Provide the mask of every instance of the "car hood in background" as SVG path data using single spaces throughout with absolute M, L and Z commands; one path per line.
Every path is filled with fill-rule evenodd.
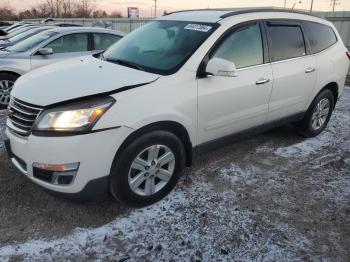
M 11 95 L 18 99 L 28 103 L 40 106 L 45 106 L 78 98 L 110 92 L 118 92 L 121 88 L 150 83 L 158 79 L 159 75 L 149 73 L 100 60 L 91 56 L 67 60 L 35 70 L 19 78 L 16 82 L 12 91 Z
M 4 48 L 12 45 L 14 44 L 10 41 L 0 41 L 0 48 Z
M 13 55 L 13 52 L 5 51 L 0 49 L 0 59 L 3 58 L 10 56 L 12 53 Z

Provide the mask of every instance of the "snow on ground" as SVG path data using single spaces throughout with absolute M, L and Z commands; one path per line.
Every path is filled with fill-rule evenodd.
M 2 149 L 3 151 L 4 146 L 3 142 L 4 138 L 5 126 L 5 117 L 6 111 L 4 110 L 0 110 L 0 153 Z
M 119 218 L 104 226 L 96 229 L 77 229 L 70 235 L 57 239 L 47 239 L 29 240 L 28 242 L 0 247 L 0 258 L 5 259 L 15 255 L 29 261 L 39 257 L 43 260 L 59 257 L 67 259 L 83 258 L 104 260 L 113 258 L 119 260 L 131 257 L 140 260 L 151 260 L 159 259 L 165 261 L 172 258 L 181 261 L 192 259 L 200 259 L 207 261 L 218 259 L 229 260 L 229 254 L 233 252 L 236 259 L 248 260 L 253 259 L 263 260 L 295 259 L 297 255 L 294 250 L 284 249 L 289 245 L 296 245 L 301 249 L 305 249 L 309 244 L 308 240 L 294 229 L 285 224 L 277 225 L 269 234 L 265 234 L 265 228 L 259 225 L 254 225 L 252 218 L 257 215 L 255 210 L 241 210 L 235 203 L 236 195 L 229 192 L 218 192 L 205 181 L 199 179 L 188 189 L 177 190 L 164 201 L 151 207 L 132 211 L 125 217 Z M 287 238 L 276 241 L 271 241 L 275 236 L 273 232 L 282 232 L 288 230 L 290 239 L 299 239 L 293 243 Z M 222 240 L 223 233 L 229 237 Z M 223 198 L 227 200 L 223 202 L 217 200 Z M 156 251 L 150 255 L 150 250 Z M 232 242 L 235 247 L 232 251 Z
M 0 247 L 0 260 L 16 259 L 23 260 L 67 260 L 174 261 L 231 261 L 235 260 L 276 261 L 304 260 L 311 261 L 345 261 L 349 258 L 350 234 L 348 225 L 350 221 L 350 123 L 350 89 L 346 89 L 344 96 L 339 103 L 327 130 L 317 138 L 302 140 L 293 136 L 286 136 L 263 135 L 263 143 L 257 145 L 255 138 L 236 144 L 204 158 L 199 168 L 189 169 L 177 188 L 164 200 L 148 208 L 131 210 L 103 226 L 96 228 L 76 228 L 72 233 L 62 237 L 36 238 L 21 242 L 7 243 Z

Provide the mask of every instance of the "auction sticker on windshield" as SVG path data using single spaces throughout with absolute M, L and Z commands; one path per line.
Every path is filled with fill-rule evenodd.
M 212 27 L 210 26 L 198 24 L 188 24 L 184 29 L 188 30 L 192 30 L 204 32 L 208 32 Z

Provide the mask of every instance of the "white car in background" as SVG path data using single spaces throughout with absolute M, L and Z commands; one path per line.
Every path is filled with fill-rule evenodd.
M 164 16 L 131 33 L 110 48 L 99 57 L 88 56 L 36 70 L 22 77 L 16 82 L 12 94 L 6 132 L 8 139 L 5 143 L 14 165 L 32 181 L 49 190 L 66 197 L 92 200 L 109 192 L 124 204 L 138 207 L 151 204 L 163 198 L 174 188 L 185 165 L 189 166 L 197 153 L 211 145 L 218 145 L 235 135 L 254 130 L 260 131 L 289 122 L 294 122 L 301 134 L 307 137 L 318 136 L 326 127 L 336 103 L 342 93 L 349 64 L 349 54 L 333 24 L 327 21 L 307 14 L 277 10 L 250 9 L 246 10 L 210 10 L 179 12 Z M 34 56 L 33 63 L 44 60 L 42 56 Z
M 0 107 L 7 107 L 10 100 L 10 92 L 15 81 L 22 75 L 34 69 L 53 63 L 71 58 L 97 53 L 105 50 L 122 38 L 126 34 L 114 30 L 98 28 L 80 27 L 59 27 L 47 30 L 43 32 L 30 37 L 12 46 L 0 50 Z

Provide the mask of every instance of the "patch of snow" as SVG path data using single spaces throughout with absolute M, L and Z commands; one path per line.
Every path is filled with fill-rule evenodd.
M 5 130 L 6 113 L 6 111 L 4 110 L 0 110 L 0 152 L 2 151 L 4 147 L 4 143 L 3 143 L 5 136 L 4 134 Z
M 41 260 L 50 260 L 55 257 L 64 260 L 85 259 L 112 260 L 120 260 L 124 258 L 131 258 L 131 261 L 156 260 L 167 261 L 171 260 L 186 261 L 198 259 L 205 261 L 211 261 L 215 260 L 230 261 L 235 259 L 244 260 L 250 260 L 260 257 L 266 260 L 296 260 L 298 248 L 302 250 L 307 250 L 310 244 L 302 235 L 292 228 L 288 230 L 289 237 L 278 241 L 282 242 L 278 246 L 274 238 L 282 229 L 275 228 L 270 232 L 266 232 L 266 228 L 254 223 L 254 213 L 248 209 L 240 209 L 235 205 L 236 197 L 232 192 L 216 192 L 209 183 L 201 179 L 200 174 L 189 188 L 178 188 L 164 200 L 148 208 L 133 210 L 128 214 L 96 229 L 76 229 L 73 233 L 62 238 L 50 239 L 36 239 L 21 243 L 16 243 L 0 247 L 0 260 L 19 258 L 26 261 L 36 260 L 39 256 Z M 298 247 L 292 250 L 284 248 L 291 245 Z M 221 238 L 224 231 L 227 238 Z
M 334 111 L 331 119 L 329 123 L 327 128 L 318 136 L 314 138 L 305 139 L 304 141 L 288 146 L 275 149 L 270 145 L 268 144 L 258 147 L 256 151 L 257 153 L 272 152 L 278 156 L 289 158 L 307 157 L 313 154 L 322 152 L 322 149 L 326 147 L 335 146 L 343 142 L 339 137 L 346 137 L 346 134 L 350 132 L 350 115 L 347 111 L 350 103 L 350 88 L 345 88 L 343 95 L 340 99 L 337 104 L 337 110 Z
M 257 167 L 250 165 L 249 166 L 244 168 L 240 166 L 239 167 L 236 163 L 232 163 L 227 166 L 216 168 L 213 170 L 218 176 L 226 181 L 233 183 L 244 180 L 246 181 L 254 175 L 258 173 L 259 172 L 257 168 Z

